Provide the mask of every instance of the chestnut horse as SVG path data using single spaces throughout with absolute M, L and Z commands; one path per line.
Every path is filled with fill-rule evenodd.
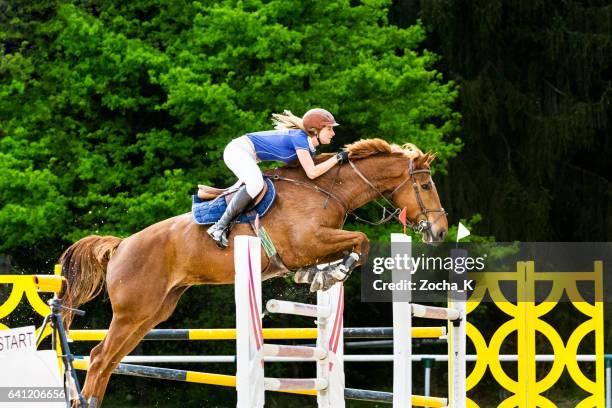
M 109 236 L 88 236 L 78 241 L 65 251 L 60 260 L 63 274 L 69 283 L 61 298 L 66 306 L 76 308 L 99 294 L 105 285 L 112 307 L 113 316 L 106 338 L 91 350 L 90 363 L 82 393 L 91 408 L 101 404 L 111 373 L 124 356 L 131 352 L 148 332 L 171 315 L 181 295 L 192 285 L 207 284 L 232 284 L 234 280 L 232 240 L 229 248 L 221 251 L 208 236 L 205 227 L 193 223 L 191 212 L 156 223 L 125 239 Z M 442 241 L 448 229 L 446 214 L 442 208 L 429 169 L 434 154 L 423 154 L 415 145 L 393 146 L 380 139 L 368 139 L 348 145 L 349 162 L 331 170 L 313 181 L 309 180 L 300 167 L 282 167 L 268 173 L 282 177 L 276 180 L 277 198 L 269 213 L 261 220 L 286 267 L 292 271 L 340 259 L 348 252 L 356 253 L 358 260 L 352 267 L 364 264 L 369 248 L 369 242 L 365 233 L 341 230 L 347 214 L 379 197 L 397 208 L 406 208 L 408 221 L 422 234 L 424 242 L 437 243 Z M 266 270 L 264 279 L 280 275 L 284 271 L 269 267 L 269 259 L 262 252 L 262 270 Z M 255 235 L 249 224 L 234 225 L 232 234 Z M 314 158 L 319 162 L 331 156 L 325 153 Z M 69 313 L 66 317 L 66 327 L 70 326 L 72 317 Z

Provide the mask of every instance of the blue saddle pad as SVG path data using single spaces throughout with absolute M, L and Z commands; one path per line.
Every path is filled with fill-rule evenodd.
M 203 201 L 196 195 L 192 195 L 192 213 L 195 223 L 202 225 L 209 225 L 214 223 L 219 220 L 222 215 L 225 211 L 227 204 L 224 195 L 211 200 Z M 276 195 L 275 186 L 268 177 L 263 178 L 269 188 L 264 197 L 254 209 L 260 217 L 263 217 L 271 207 Z M 237 223 L 249 223 L 255 219 L 255 214 L 250 215 L 242 214 L 236 220 Z

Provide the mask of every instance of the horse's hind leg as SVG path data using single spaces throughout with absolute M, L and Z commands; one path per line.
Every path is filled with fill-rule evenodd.
M 124 330 L 115 329 L 112 340 L 120 339 L 123 341 L 114 341 L 118 347 L 113 355 L 109 358 L 103 359 L 101 354 L 104 350 L 107 353 L 104 357 L 108 357 L 114 348 L 108 347 L 104 349 L 104 343 L 110 338 L 111 334 L 112 322 L 104 342 L 95 348 L 102 346 L 100 350 L 92 350 L 90 368 L 89 368 L 87 380 L 89 380 L 89 375 L 94 373 L 92 371 L 94 356 L 101 364 L 98 368 L 96 379 L 91 382 L 95 387 L 91 394 L 95 398 L 94 405 L 90 404 L 90 408 L 97 407 L 100 405 L 112 372 L 124 357 L 134 349 L 148 332 L 161 322 L 167 319 L 173 312 L 179 299 L 188 287 L 176 287 L 171 290 L 162 301 L 157 310 L 152 313 L 136 327 L 130 326 L 132 331 L 127 333 L 122 339 L 116 335 Z M 86 392 L 84 387 L 83 394 L 87 396 Z M 103 367 L 101 363 L 106 363 Z M 112 321 L 115 322 L 115 316 Z
M 124 344 L 130 338 L 140 334 L 139 328 L 143 322 L 133 320 L 129 315 L 114 315 L 107 334 L 102 342 L 93 348 L 90 354 L 90 362 L 84 386 L 82 392 L 83 396 L 89 401 L 89 408 L 98 407 L 101 402 L 108 378 L 106 380 L 108 368 L 111 364 L 111 358 Z M 103 387 L 99 386 L 104 383 Z

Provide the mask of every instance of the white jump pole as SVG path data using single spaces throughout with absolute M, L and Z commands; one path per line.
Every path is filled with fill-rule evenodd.
M 393 368 L 393 408 L 403 408 L 411 405 L 412 391 L 412 360 L 411 362 L 412 348 L 411 334 L 412 328 L 412 310 L 410 302 L 411 298 L 409 292 L 401 293 L 394 291 L 392 307 L 393 309 L 393 353 L 394 357 Z M 406 254 L 411 257 L 411 237 L 404 234 L 391 233 L 391 256 L 401 255 Z M 398 270 L 394 269 L 392 272 L 392 282 L 397 283 L 403 280 L 411 280 L 411 270 Z
M 447 308 L 421 305 L 411 303 L 411 293 L 393 291 L 393 338 L 394 342 L 393 403 L 394 408 L 410 406 L 412 398 L 412 317 L 448 320 L 448 366 L 449 370 L 448 399 L 448 407 L 455 408 L 466 408 L 466 375 L 465 362 L 466 332 L 465 326 L 466 306 L 466 295 L 460 296 L 454 295 L 454 299 L 449 295 Z M 394 258 L 398 255 L 411 257 L 412 253 L 411 237 L 404 234 L 391 234 L 391 257 Z M 412 270 L 392 270 L 392 282 L 412 281 Z M 450 280 L 455 281 L 461 277 L 451 270 Z M 467 255 L 463 252 L 453 251 L 452 255 L 456 257 Z
M 606 408 L 612 408 L 612 363 L 610 360 L 606 359 L 605 361 L 606 365 L 605 364 L 606 379 L 605 384 L 606 382 Z M 607 354 L 606 357 L 608 356 Z
M 235 287 L 236 319 L 236 359 L 237 369 L 236 378 L 237 400 L 237 408 L 260 408 L 264 406 L 265 397 L 264 388 L 264 366 L 263 338 L 259 336 L 261 324 L 261 273 L 260 250 L 260 238 L 245 236 L 237 236 L 234 241 Z
M 345 386 L 344 363 L 343 313 L 344 307 L 344 284 L 337 283 L 328 290 L 317 292 L 317 304 L 324 313 L 328 313 L 329 317 L 322 317 L 321 313 L 317 318 L 318 333 L 316 347 L 327 350 L 327 357 L 318 361 L 317 366 L 317 378 L 326 378 L 329 386 L 324 390 L 320 390 L 317 394 L 318 407 L 333 408 L 345 408 L 344 390 Z
M 328 318 L 331 312 L 328 307 L 313 305 L 295 302 L 281 301 L 282 300 L 270 299 L 266 305 L 266 309 L 272 313 L 290 314 L 304 316 Z
M 263 344 L 261 313 L 261 295 L 260 242 L 258 238 L 237 235 L 234 246 L 235 252 L 236 283 L 235 281 L 237 360 L 237 382 L 238 408 L 263 408 L 265 390 L 316 390 L 317 394 L 318 407 L 331 408 L 344 408 L 343 331 L 344 288 L 340 282 L 325 292 L 318 291 L 316 305 L 276 300 L 269 301 L 267 305 L 268 311 L 272 313 L 284 313 L 305 316 L 316 317 L 317 331 L 317 342 L 316 347 L 271 344 Z M 264 378 L 264 356 L 313 358 L 317 365 L 317 378 Z
M 467 292 L 453 292 L 452 297 L 449 291 L 448 307 L 457 311 L 460 321 L 448 321 L 448 352 L 449 356 L 448 361 L 448 373 L 449 377 L 448 390 L 449 407 L 454 408 L 466 408 L 466 322 Z M 450 280 L 458 283 L 458 287 L 462 287 L 461 281 L 464 276 L 452 269 Z M 455 249 L 451 251 L 451 258 L 463 258 L 467 257 L 467 251 L 460 249 Z

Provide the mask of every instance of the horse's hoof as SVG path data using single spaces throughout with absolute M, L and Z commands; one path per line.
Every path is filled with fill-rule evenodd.
M 322 291 L 326 291 L 332 287 L 332 286 L 338 282 L 331 274 L 328 270 L 320 270 L 314 277 L 311 284 L 310 289 L 311 292 Z
M 318 272 L 310 268 L 302 268 L 304 269 L 300 269 L 295 273 L 294 278 L 294 282 L 300 284 L 309 284 L 312 282 L 314 275 Z
M 322 291 L 326 291 L 337 283 L 345 280 L 347 275 L 344 271 L 346 269 L 343 265 L 339 265 L 331 270 L 327 269 L 322 270 L 317 273 L 312 281 L 310 288 L 310 292 Z
M 324 281 L 325 279 L 323 271 L 318 271 L 320 272 L 317 272 L 312 280 L 312 282 L 310 288 L 310 292 L 316 292 L 324 287 Z
M 99 408 L 98 398 L 93 396 L 89 399 L 87 408 Z
M 349 270 L 345 265 L 341 264 L 336 266 L 328 273 L 332 277 L 337 281 L 341 281 L 345 280 L 349 271 Z
M 73 398 L 71 396 L 71 408 L 88 408 L 93 407 L 87 401 L 87 400 L 81 393 Z M 98 406 L 97 403 L 97 398 L 95 400 L 97 404 L 93 406 Z

